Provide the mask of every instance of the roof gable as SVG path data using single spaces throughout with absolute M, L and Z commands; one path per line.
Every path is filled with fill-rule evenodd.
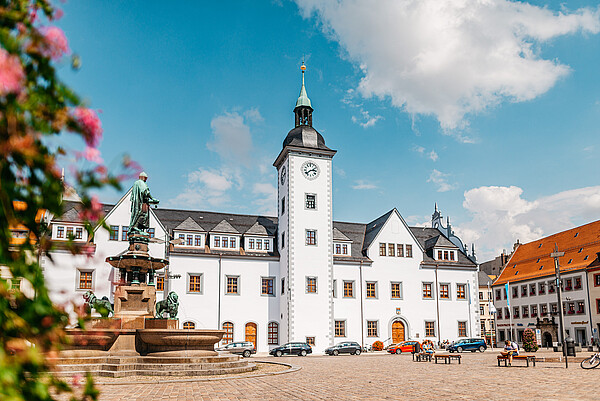
M 267 228 L 262 225 L 257 221 L 257 222 L 248 229 L 245 233 L 245 234 L 254 235 L 269 235 Z
M 338 229 L 335 226 L 333 229 L 333 240 L 336 241 L 351 241 L 347 236 Z
M 367 250 L 370 246 L 375 240 L 383 228 L 387 223 L 392 215 L 392 214 L 396 214 L 402 224 L 413 239 L 422 252 L 425 250 L 422 243 L 419 242 L 417 238 L 412 231 L 396 208 L 394 208 L 382 216 L 371 222 L 367 224 L 364 243 L 363 250 Z
M 215 226 L 211 231 L 212 232 L 219 233 L 236 234 L 240 234 L 239 231 L 234 228 L 228 221 L 224 220 L 223 220 Z
M 176 227 L 175 226 L 175 230 L 201 231 L 204 232 L 206 231 L 190 216 Z

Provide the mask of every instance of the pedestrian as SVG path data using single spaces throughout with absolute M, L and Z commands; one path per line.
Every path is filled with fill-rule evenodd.
M 512 362 L 513 356 L 519 355 L 519 348 L 517 343 L 506 339 L 505 344 L 504 351 L 502 351 L 500 355 L 507 356 L 509 361 L 509 366 L 511 366 Z

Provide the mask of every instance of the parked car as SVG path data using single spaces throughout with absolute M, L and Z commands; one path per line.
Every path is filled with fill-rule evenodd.
M 361 346 L 356 342 L 342 342 L 326 349 L 325 348 L 325 353 L 329 355 L 337 356 L 339 354 L 343 353 L 347 353 L 353 355 L 360 355 L 361 351 Z
M 233 342 L 221 347 L 217 348 L 216 351 L 227 352 L 241 355 L 246 358 L 251 356 L 251 355 L 256 353 L 256 348 L 252 342 Z
M 450 352 L 459 352 L 468 351 L 475 352 L 478 350 L 483 353 L 487 348 L 487 345 L 484 339 L 478 338 L 466 338 L 468 339 L 463 339 L 453 343 L 446 348 Z
M 394 354 L 400 354 L 403 352 L 412 352 L 414 345 L 418 343 L 419 344 L 419 348 L 421 348 L 421 343 L 418 341 L 410 340 L 412 341 L 404 341 L 389 347 L 387 351 L 388 352 Z
M 274 348 L 269 351 L 269 354 L 278 357 L 286 354 L 291 355 L 305 356 L 308 354 L 312 353 L 312 349 L 310 345 L 306 343 L 302 343 L 290 342 L 292 343 L 287 343 L 281 346 Z

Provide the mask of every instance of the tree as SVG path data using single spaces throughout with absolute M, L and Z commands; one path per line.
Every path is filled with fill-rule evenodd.
M 0 0 L 0 140 L 0 265 L 8 267 L 12 278 L 29 281 L 36 293 L 30 298 L 18 290 L 11 289 L 7 278 L 0 278 L 0 400 L 50 400 L 53 394 L 74 391 L 68 384 L 52 375 L 51 356 L 56 356 L 60 345 L 66 341 L 64 329 L 69 319 L 63 307 L 52 305 L 36 255 L 52 250 L 53 244 L 45 234 L 47 226 L 40 216 L 41 211 L 61 215 L 61 201 L 64 188 L 58 163 L 59 157 L 74 156 L 77 161 L 72 167 L 74 186 L 82 199 L 83 207 L 81 214 L 90 235 L 101 220 L 101 204 L 88 192 L 108 185 L 119 189 L 119 179 L 107 172 L 97 147 L 102 137 L 102 127 L 96 112 L 86 107 L 72 90 L 57 78 L 55 63 L 66 58 L 70 52 L 67 40 L 62 30 L 52 24 L 62 16 L 61 10 L 54 8 L 48 0 Z M 85 150 L 78 152 L 52 146 L 49 141 L 52 137 L 67 132 L 80 136 L 85 144 Z M 27 228 L 30 238 L 20 243 L 13 241 L 11 229 L 17 225 Z M 82 399 L 97 399 L 97 394 L 90 377 L 82 395 Z M 76 244 L 71 237 L 67 243 L 72 253 L 85 252 L 87 248 Z M 79 61 L 74 55 L 71 66 L 78 69 Z M 125 167 L 132 167 L 132 163 L 126 160 Z
M 528 328 L 524 331 L 523 336 L 523 347 L 525 351 L 530 352 L 535 352 L 539 349 L 538 348 L 536 337 L 534 330 Z

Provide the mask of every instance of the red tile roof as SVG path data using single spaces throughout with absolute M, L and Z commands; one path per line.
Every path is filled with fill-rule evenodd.
M 550 257 L 556 243 L 559 251 L 565 252 L 565 255 L 559 258 L 560 272 L 566 272 L 583 269 L 590 265 L 596 258 L 596 253 L 600 251 L 600 220 L 565 231 L 528 243 L 519 245 L 509 260 L 498 278 L 493 285 L 499 285 L 508 282 L 517 282 L 554 274 L 554 259 Z

